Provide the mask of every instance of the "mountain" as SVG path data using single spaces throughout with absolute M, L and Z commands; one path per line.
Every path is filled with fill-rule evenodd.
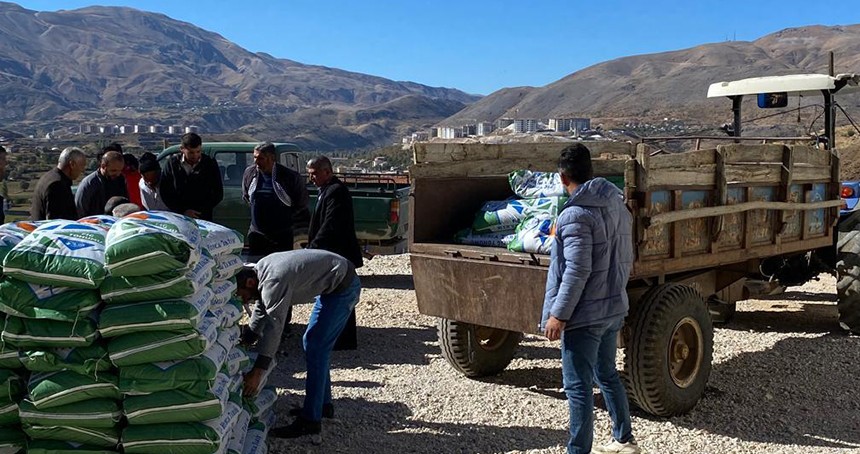
M 480 97 L 452 89 L 431 87 L 411 82 L 402 82 L 320 66 L 307 65 L 261 53 L 251 53 L 219 35 L 163 15 L 121 7 L 89 7 L 70 11 L 40 12 L 25 9 L 15 4 L 0 2 L 0 113 L 0 119 L 8 129 L 78 125 L 83 122 L 197 125 L 205 132 L 253 131 L 258 139 L 288 140 L 298 136 L 311 149 L 327 150 L 387 145 L 406 133 L 429 126 L 457 112 Z
M 834 51 L 836 56 L 836 72 L 860 72 L 860 25 L 830 27 L 814 26 L 786 29 L 750 42 L 736 41 L 704 45 L 677 51 L 626 57 L 605 62 L 580 70 L 546 86 L 498 90 L 440 123 L 453 126 L 478 121 L 491 121 L 504 117 L 530 118 L 589 117 L 607 121 L 652 120 L 672 117 L 701 122 L 725 121 L 731 117 L 730 103 L 718 104 L 706 98 L 707 87 L 714 82 L 769 75 L 783 75 L 799 73 L 828 73 L 829 51 Z M 842 104 L 859 106 L 857 96 L 843 97 Z

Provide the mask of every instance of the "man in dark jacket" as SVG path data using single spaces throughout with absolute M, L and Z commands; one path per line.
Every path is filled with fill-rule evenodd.
M 57 167 L 44 174 L 39 180 L 34 190 L 31 202 L 31 220 L 49 220 L 58 219 L 75 220 L 79 219 L 78 213 L 71 187 L 73 180 L 77 179 L 84 172 L 86 165 L 86 157 L 83 151 L 74 147 L 70 147 L 63 150 L 60 154 Z
M 125 162 L 122 154 L 116 151 L 109 151 L 101 156 L 98 168 L 82 180 L 77 189 L 75 196 L 75 201 L 80 217 L 104 214 L 107 201 L 113 197 L 122 197 L 128 199 L 128 194 L 125 180 L 122 174 Z
M 7 152 L 4 147 L 0 146 L 0 185 L 4 185 L 5 175 L 6 177 L 7 157 Z M 3 190 L 1 195 L 0 193 L 0 224 L 5 223 L 5 200 L 2 196 L 6 194 Z
M 293 217 L 305 216 L 308 203 L 308 194 L 304 180 L 300 174 L 276 162 L 277 158 L 275 145 L 271 143 L 264 143 L 256 146 L 253 153 L 254 164 L 245 169 L 243 177 L 243 199 L 251 206 L 251 222 L 247 240 L 251 260 L 256 260 L 272 253 L 292 250 L 294 242 L 293 227 Z
M 626 287 L 633 261 L 632 218 L 624 203 L 622 192 L 605 178 L 593 178 L 593 169 L 589 150 L 580 143 L 563 149 L 559 162 L 561 181 L 570 197 L 557 219 L 542 316 L 542 329 L 549 340 L 561 340 L 563 383 L 569 406 L 570 436 L 567 447 L 567 454 L 607 453 L 636 454 L 641 451 L 633 437 L 627 396 L 616 369 L 617 337 L 629 308 Z M 593 447 L 593 381 L 598 384 L 611 417 L 613 440 L 601 447 Z
M 362 252 L 355 233 L 352 199 L 348 189 L 333 173 L 331 162 L 326 156 L 319 156 L 309 161 L 307 165 L 308 176 L 319 189 L 319 194 L 316 205 L 311 217 L 308 236 L 308 248 L 328 250 L 348 259 L 357 269 L 363 266 Z M 336 350 L 355 349 L 357 345 L 355 312 L 353 312 L 335 347 Z
M 217 163 L 214 159 L 202 154 L 202 139 L 197 133 L 187 133 L 181 137 L 180 153 L 171 156 L 164 165 L 159 186 L 159 193 L 165 203 L 171 211 L 191 217 L 211 221 L 213 217 L 213 210 L 223 198 L 223 183 Z

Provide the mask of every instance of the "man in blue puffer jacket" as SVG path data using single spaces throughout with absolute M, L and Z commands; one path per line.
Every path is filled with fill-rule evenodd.
M 542 331 L 551 340 L 561 339 L 563 382 L 570 409 L 570 437 L 567 450 L 568 454 L 607 453 L 637 454 L 640 450 L 633 437 L 627 397 L 615 367 L 617 336 L 629 308 L 626 286 L 633 261 L 632 218 L 623 201 L 623 194 L 615 185 L 603 178 L 594 178 L 589 150 L 583 144 L 575 144 L 562 151 L 559 161 L 559 171 L 562 182 L 570 196 L 557 220 L 555 240 L 552 250 L 542 317 Z M 592 388 L 594 379 L 598 383 L 613 422 L 613 440 L 605 446 L 592 449 L 593 435 L 593 399 Z

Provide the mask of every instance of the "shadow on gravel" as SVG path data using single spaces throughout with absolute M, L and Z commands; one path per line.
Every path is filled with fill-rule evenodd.
M 690 414 L 670 419 L 674 424 L 750 441 L 788 445 L 808 446 L 811 453 L 817 448 L 860 449 L 860 399 L 857 392 L 860 387 L 860 375 L 857 368 L 860 363 L 860 337 L 850 337 L 841 333 L 813 338 L 791 338 L 778 341 L 772 349 L 762 352 L 744 353 L 723 363 L 715 365 L 704 397 Z
M 362 399 L 336 399 L 335 404 L 336 420 L 323 420 L 322 445 L 316 446 L 306 439 L 288 440 L 268 439 L 269 453 L 410 453 L 422 454 L 526 451 L 556 447 L 567 439 L 567 430 L 554 430 L 521 426 L 505 427 L 489 425 L 434 422 L 413 419 L 413 413 L 405 404 L 394 402 L 383 403 L 366 401 Z M 285 414 L 289 403 L 278 401 L 278 414 Z M 290 422 L 284 418 L 280 418 L 278 425 Z
M 787 307 L 776 302 L 766 310 L 745 310 L 742 301 L 732 322 L 717 327 L 723 329 L 745 331 L 787 333 L 803 332 L 808 333 L 826 333 L 841 334 L 842 330 L 838 327 L 838 313 L 836 304 L 820 303 L 812 302 L 800 305 L 800 309 L 794 310 L 781 309 Z M 782 298 L 778 301 L 785 301 L 789 298 Z
M 557 399 L 566 400 L 565 394 L 560 390 L 562 386 L 562 380 L 561 363 L 559 360 L 558 367 L 535 367 L 515 369 L 507 369 L 495 376 L 479 378 L 478 380 L 489 383 L 501 384 L 520 388 L 527 389 L 531 392 Z
M 758 296 L 754 299 L 765 301 L 801 301 L 824 302 L 831 302 L 835 303 L 837 300 L 835 292 L 833 293 L 807 292 L 805 291 L 789 291 L 778 294 L 762 296 Z
M 360 276 L 361 285 L 363 289 L 384 289 L 407 290 L 414 290 L 412 275 L 398 274 L 393 275 L 366 275 Z

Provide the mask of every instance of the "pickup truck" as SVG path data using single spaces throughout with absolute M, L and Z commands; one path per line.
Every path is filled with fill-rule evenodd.
M 409 184 L 407 180 L 398 181 L 395 175 L 379 174 L 346 174 L 338 176 L 350 189 L 353 200 L 356 234 L 365 251 L 371 254 L 390 254 L 406 252 L 406 242 Z M 224 199 L 214 210 L 214 221 L 244 233 L 248 231 L 250 223 L 250 211 L 242 196 L 242 176 L 246 167 L 253 164 L 253 152 L 256 142 L 203 142 L 203 153 L 215 159 L 221 170 L 224 188 Z M 306 173 L 301 150 L 297 145 L 289 143 L 275 143 L 279 163 L 302 174 Z M 296 219 L 294 227 L 296 246 L 300 247 L 307 239 L 308 219 Z M 307 185 L 310 198 L 309 209 L 313 211 L 318 195 L 318 188 L 311 184 Z M 161 162 L 169 156 L 179 152 L 179 144 L 163 149 L 158 158 Z

